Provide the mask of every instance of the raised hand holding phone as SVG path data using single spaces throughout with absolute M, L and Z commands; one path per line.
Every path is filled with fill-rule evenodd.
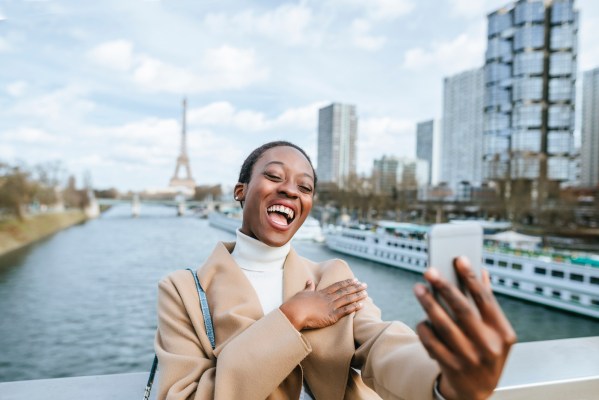
M 424 276 L 432 291 L 423 284 L 416 284 L 413 291 L 427 315 L 427 320 L 419 323 L 416 330 L 429 355 L 438 362 L 441 372 L 439 387 L 442 395 L 448 400 L 457 399 L 485 399 L 491 395 L 498 382 L 511 346 L 516 340 L 515 332 L 493 296 L 486 271 L 482 271 L 479 277 L 466 257 L 446 256 L 453 252 L 441 251 L 445 256 L 435 258 L 436 250 L 429 247 L 429 252 L 434 252 L 430 261 L 450 257 L 450 263 L 456 274 L 441 274 L 436 265 L 430 265 Z M 470 300 L 459 287 L 461 285 L 470 294 Z M 434 296 L 432 290 L 441 299 L 449 311 Z M 475 260 L 480 264 L 481 256 L 475 255 Z M 440 265 L 440 269 L 447 269 L 447 265 Z M 482 251 L 482 238 L 478 245 Z M 445 233 L 448 228 L 440 228 Z M 477 244 L 470 241 L 472 247 Z M 456 276 L 456 281 L 450 276 Z

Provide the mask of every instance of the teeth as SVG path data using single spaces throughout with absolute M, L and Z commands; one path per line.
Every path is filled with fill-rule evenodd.
M 268 213 L 269 212 L 273 212 L 273 211 L 285 213 L 288 217 L 288 218 L 293 219 L 294 217 L 294 211 L 291 209 L 282 205 L 274 205 L 267 208 Z

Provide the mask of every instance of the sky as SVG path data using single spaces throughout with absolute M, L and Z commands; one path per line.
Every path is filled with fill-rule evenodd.
M 318 109 L 333 102 L 356 104 L 358 116 L 358 173 L 369 174 L 374 159 L 386 155 L 414 157 L 416 123 L 442 117 L 443 78 L 484 64 L 486 15 L 509 2 L 493 0 L 308 0 L 300 2 L 211 0 L 106 0 L 93 2 L 37 0 L 0 0 L 0 161 L 14 163 L 20 160 L 30 165 L 57 161 L 80 181 L 87 171 L 95 188 L 114 187 L 122 191 L 166 187 L 173 174 L 180 148 L 182 99 L 187 97 L 188 152 L 194 179 L 198 185 L 235 184 L 242 161 L 252 149 L 270 140 L 287 140 L 301 145 L 316 162 Z M 599 66 L 599 1 L 577 0 L 580 17 L 578 70 L 582 71 Z

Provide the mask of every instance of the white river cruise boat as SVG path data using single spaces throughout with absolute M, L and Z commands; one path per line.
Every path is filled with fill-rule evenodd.
M 580 256 L 558 252 L 543 251 L 532 245 L 531 238 L 512 232 L 504 232 L 494 235 L 485 235 L 482 264 L 489 272 L 493 288 L 495 292 L 592 317 L 599 318 L 599 257 L 588 255 Z M 427 240 L 428 226 L 404 223 L 381 221 L 374 230 L 357 229 L 337 227 L 329 229 L 325 232 L 327 246 L 332 250 L 419 273 L 423 272 L 427 267 Z

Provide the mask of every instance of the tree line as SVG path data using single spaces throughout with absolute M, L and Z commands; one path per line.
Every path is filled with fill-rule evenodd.
M 87 190 L 77 190 L 74 176 L 68 177 L 66 185 L 62 187 L 68 174 L 60 161 L 51 161 L 30 166 L 22 162 L 12 164 L 0 161 L 0 217 L 15 217 L 22 220 L 32 211 L 37 210 L 42 211 L 52 209 L 75 208 L 84 208 L 88 202 Z

